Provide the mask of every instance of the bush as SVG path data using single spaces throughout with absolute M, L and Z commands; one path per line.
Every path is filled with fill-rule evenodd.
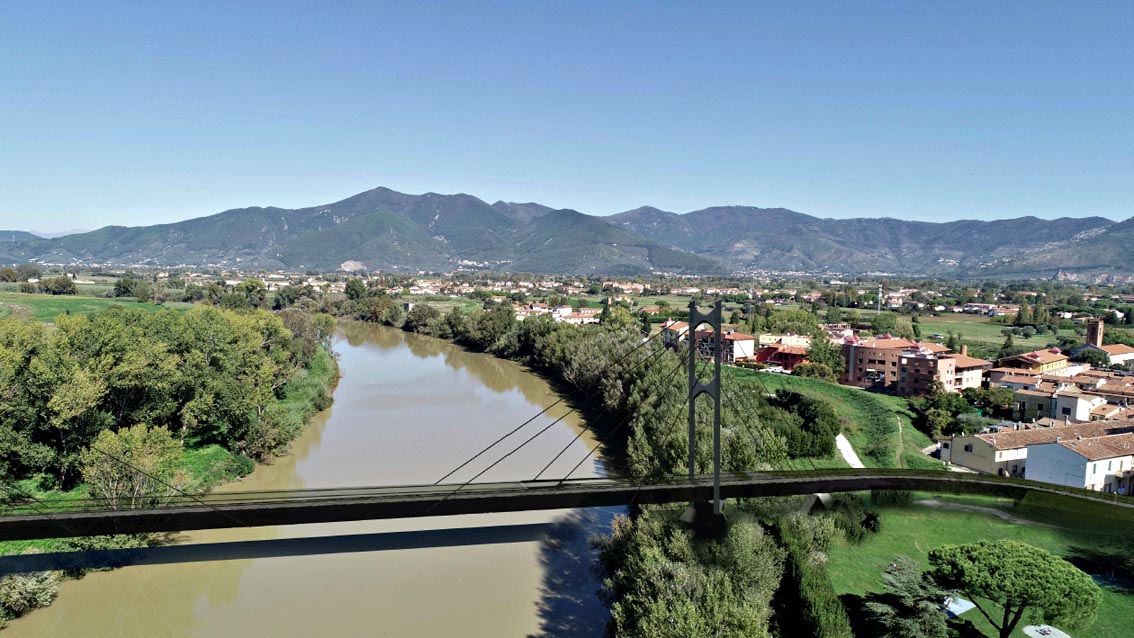
M 913 503 L 913 492 L 902 490 L 871 490 L 871 504 L 877 507 L 890 506 L 906 506 Z
M 854 638 L 846 610 L 831 582 L 824 565 L 812 560 L 812 546 L 808 539 L 799 533 L 799 526 L 781 520 L 774 528 L 781 543 L 787 553 L 786 571 L 777 596 L 779 606 L 777 617 L 781 635 L 813 636 L 827 638 Z
M 7 621 L 18 617 L 32 610 L 46 606 L 51 603 L 57 593 L 61 578 L 58 572 L 45 571 L 22 574 L 16 574 L 0 577 L 0 627 L 4 626 Z

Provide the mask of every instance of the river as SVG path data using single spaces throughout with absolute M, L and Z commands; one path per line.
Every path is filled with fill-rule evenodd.
M 293 555 L 279 542 L 281 556 L 124 567 L 64 583 L 54 604 L 10 623 L 3 638 L 58 636 L 101 638 L 271 636 L 467 636 L 599 636 L 606 614 L 595 594 L 600 585 L 592 574 L 593 554 L 587 547 L 587 535 L 607 529 L 613 509 L 503 514 L 190 532 L 182 540 L 194 544 L 329 536 L 317 546 L 333 551 L 336 536 L 426 529 L 471 528 L 530 523 L 553 523 L 546 534 L 525 542 Z M 335 342 L 342 374 L 332 408 L 318 415 L 287 455 L 222 489 L 232 491 L 390 484 L 432 483 L 489 443 L 559 398 L 545 381 L 511 362 L 468 352 L 443 341 L 367 324 L 343 323 Z M 532 477 L 582 429 L 573 414 L 478 480 L 512 480 Z M 546 473 L 562 477 L 596 444 L 586 431 Z M 449 479 L 465 481 L 512 447 L 502 446 Z M 520 432 L 533 433 L 567 411 L 561 403 Z M 594 476 L 602 472 L 600 462 L 588 460 L 573 476 Z

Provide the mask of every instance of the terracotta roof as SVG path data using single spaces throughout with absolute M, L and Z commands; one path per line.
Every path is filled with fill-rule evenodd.
M 965 355 L 957 354 L 945 354 L 941 357 L 954 360 L 957 368 L 972 368 L 989 366 L 993 363 L 989 361 Z
M 1134 455 L 1134 434 L 1126 433 L 1092 437 L 1075 440 L 1062 440 L 1059 444 L 1091 461 Z
M 1056 442 L 1057 437 L 1064 440 L 1073 439 L 1077 436 L 1088 437 L 1095 437 L 1110 434 L 1126 433 L 1134 431 L 1134 426 L 1130 422 L 1100 421 L 1035 429 L 1011 431 L 976 435 L 976 437 L 988 443 L 998 450 L 1017 449 L 1033 445 Z
M 1006 361 L 1011 361 L 1015 360 L 1024 361 L 1031 363 L 1036 363 L 1045 364 L 1057 362 L 1063 360 L 1068 360 L 1068 357 L 1060 352 L 1053 352 L 1049 350 L 1039 350 L 1026 353 L 1003 359 Z
M 779 343 L 772 343 L 761 349 L 773 349 L 786 354 L 806 355 L 809 354 L 809 350 L 801 347 L 789 346 Z
M 1115 344 L 1111 345 L 1106 345 L 1101 347 L 1101 349 L 1111 356 L 1134 354 L 1134 348 L 1124 344 Z

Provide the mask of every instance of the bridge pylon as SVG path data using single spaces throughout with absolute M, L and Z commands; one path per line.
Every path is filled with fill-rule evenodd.
M 695 301 L 690 301 L 687 340 L 689 349 L 688 374 L 689 393 L 688 406 L 688 424 L 689 446 L 688 466 L 689 478 L 693 480 L 696 474 L 696 399 L 702 394 L 708 394 L 714 400 L 713 427 L 713 498 L 711 503 L 693 503 L 682 518 L 693 525 L 698 532 L 710 535 L 723 531 L 728 525 L 723 511 L 720 493 L 721 439 L 721 368 L 723 352 L 722 322 L 723 312 L 722 301 L 718 299 L 710 312 L 702 312 L 697 306 Z M 699 380 L 697 374 L 698 358 L 703 355 L 711 355 L 714 363 L 712 380 L 705 382 Z M 696 333 L 698 326 L 708 324 L 713 330 L 711 349 L 702 347 Z

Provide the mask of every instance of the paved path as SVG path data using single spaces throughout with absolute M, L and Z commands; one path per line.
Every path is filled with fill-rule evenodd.
M 836 444 L 839 451 L 843 458 L 851 467 L 860 469 L 865 467 L 857 455 L 850 443 L 841 432 L 836 438 Z

